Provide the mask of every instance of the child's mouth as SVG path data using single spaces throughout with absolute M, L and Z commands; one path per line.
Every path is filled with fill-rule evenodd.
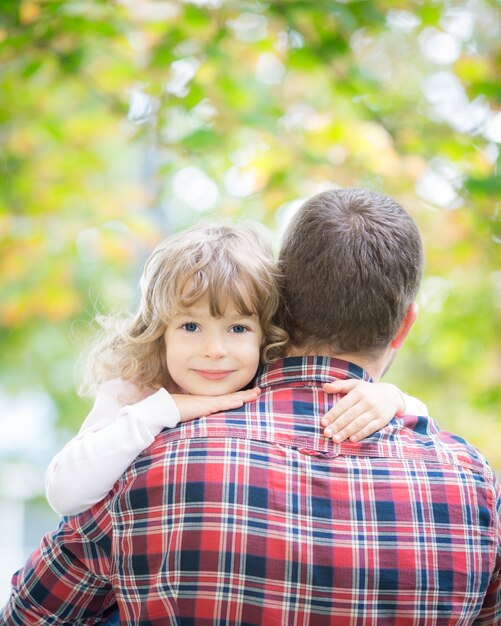
M 229 375 L 234 371 L 232 370 L 192 370 L 197 374 L 203 378 L 207 380 L 219 380 L 223 379 Z

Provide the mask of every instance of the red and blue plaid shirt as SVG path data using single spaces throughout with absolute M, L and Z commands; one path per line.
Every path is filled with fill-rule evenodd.
M 478 452 L 456 436 L 440 431 L 431 419 L 413 416 L 396 417 L 387 427 L 361 442 L 337 445 L 323 436 L 320 421 L 333 399 L 322 392 L 322 383 L 338 377 L 368 378 L 360 368 L 342 361 L 318 357 L 293 357 L 265 368 L 257 382 L 263 391 L 258 401 L 234 411 L 201 419 L 161 433 L 117 483 L 107 498 L 89 511 L 69 519 L 45 539 L 24 568 L 13 577 L 13 595 L 0 620 L 2 625 L 95 624 L 117 601 L 122 624 L 146 626 L 187 625 L 330 626 L 384 624 L 501 624 L 501 491 L 490 468 Z

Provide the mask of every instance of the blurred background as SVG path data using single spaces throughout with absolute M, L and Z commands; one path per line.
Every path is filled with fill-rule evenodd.
M 0 15 L 0 604 L 7 598 L 10 576 L 57 518 L 44 501 L 43 476 L 49 459 L 77 430 L 90 406 L 77 396 L 79 358 L 95 332 L 94 315 L 114 309 L 129 311 L 135 306 L 140 268 L 153 246 L 168 234 L 209 216 L 259 220 L 271 229 L 278 248 L 281 231 L 303 199 L 332 186 L 365 186 L 394 196 L 412 213 L 422 231 L 427 255 L 419 321 L 386 379 L 425 401 L 441 426 L 465 436 L 481 450 L 498 472 L 501 468 L 501 190 L 499 146 L 501 142 L 500 13 L 496 0 L 439 1 L 359 0 L 330 1 L 160 0 L 2 0 Z

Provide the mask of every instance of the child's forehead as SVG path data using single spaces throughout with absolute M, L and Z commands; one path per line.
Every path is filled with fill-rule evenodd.
M 230 299 L 230 298 L 218 303 L 219 305 L 220 314 L 214 316 L 211 311 L 211 305 L 208 297 L 203 297 L 192 303 L 188 304 L 178 304 L 175 308 L 175 316 L 183 316 L 187 315 L 203 317 L 232 318 L 257 317 L 257 313 L 252 313 L 248 311 L 242 311 L 237 305 L 234 300 Z

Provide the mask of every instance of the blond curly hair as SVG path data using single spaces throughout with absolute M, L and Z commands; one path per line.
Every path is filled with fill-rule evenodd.
M 268 363 L 281 356 L 288 339 L 287 333 L 275 324 L 274 319 L 280 303 L 278 270 L 266 232 L 260 225 L 247 222 L 241 225 L 201 224 L 166 239 L 153 252 L 146 262 L 140 281 L 140 303 L 136 313 L 127 317 L 110 316 L 96 318 L 102 329 L 101 336 L 92 347 L 87 360 L 81 391 L 83 395 L 94 395 L 100 384 L 108 380 L 119 378 L 133 383 L 140 387 L 154 389 L 170 386 L 171 380 L 166 363 L 164 335 L 170 320 L 179 309 L 189 307 L 202 298 L 207 298 L 212 316 L 222 316 L 229 301 L 233 303 L 242 315 L 258 315 L 262 332 L 261 362 Z

